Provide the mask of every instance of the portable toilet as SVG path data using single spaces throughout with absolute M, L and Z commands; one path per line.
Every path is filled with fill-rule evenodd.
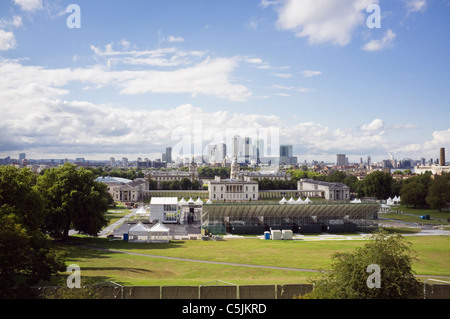
M 264 231 L 264 236 L 265 240 L 270 240 L 270 233 L 271 232 L 267 231 L 265 233 Z
M 123 241 L 128 241 L 129 236 L 128 233 L 124 233 L 123 236 Z

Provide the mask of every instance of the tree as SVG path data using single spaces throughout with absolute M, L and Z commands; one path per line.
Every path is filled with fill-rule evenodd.
M 408 206 L 412 205 L 414 208 L 418 207 L 422 207 L 427 204 L 426 200 L 427 192 L 424 185 L 417 181 L 413 181 L 415 182 L 408 183 L 402 187 L 400 192 L 402 205 L 403 204 Z
M 182 190 L 188 190 L 192 188 L 192 184 L 190 180 L 191 179 L 185 178 L 183 178 L 180 183 L 180 186 Z
M 19 169 L 9 166 L 2 166 L 0 170 L 0 288 L 0 298 L 26 298 L 31 297 L 29 288 L 43 280 L 49 280 L 52 273 L 64 270 L 64 255 L 51 248 L 50 242 L 42 231 L 45 219 L 43 204 L 40 194 L 35 187 L 37 176 L 27 169 Z
M 400 234 L 389 235 L 384 231 L 378 231 L 371 237 L 370 242 L 359 248 L 354 253 L 333 253 L 331 270 L 315 283 L 314 291 L 303 297 L 307 298 L 328 299 L 399 299 L 420 298 L 423 291 L 422 285 L 414 276 L 411 266 L 414 259 L 412 255 L 411 244 L 404 239 Z M 371 286 L 378 282 L 379 286 Z M 374 277 L 379 274 L 379 278 Z
M 43 195 L 47 212 L 45 226 L 46 231 L 54 238 L 63 239 L 67 239 L 69 235 L 69 230 L 73 229 L 88 235 L 96 236 L 101 229 L 108 224 L 104 215 L 108 208 L 107 186 L 100 182 L 95 182 L 92 171 L 80 168 L 70 163 L 66 163 L 58 168 L 53 168 L 38 178 L 37 185 Z
M 199 181 L 198 180 L 194 180 L 191 185 L 192 190 L 199 190 L 201 185 Z
M 179 180 L 173 180 L 170 184 L 169 188 L 171 189 L 169 190 L 180 190 L 181 184 Z
M 450 173 L 447 173 L 440 176 L 437 176 L 431 181 L 426 198 L 426 202 L 430 205 L 431 208 L 442 210 L 450 201 Z
M 391 175 L 387 173 L 381 171 L 377 171 L 367 175 L 362 182 L 362 189 L 365 195 L 369 197 L 374 197 L 380 200 L 388 198 L 392 195 L 392 189 L 393 179 Z

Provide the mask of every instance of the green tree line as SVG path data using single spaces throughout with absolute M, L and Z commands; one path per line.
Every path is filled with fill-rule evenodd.
M 69 231 L 74 230 L 89 235 L 96 236 L 101 229 L 108 224 L 104 215 L 108 208 L 108 194 L 106 185 L 95 181 L 95 176 L 91 169 L 81 168 L 67 162 L 62 166 L 47 170 L 41 175 L 36 175 L 26 168 L 21 169 L 10 166 L 0 166 L 0 298 L 17 298 L 26 297 L 30 287 L 44 280 L 49 280 L 52 274 L 65 270 L 65 256 L 53 248 L 52 244 L 53 240 L 65 240 L 69 238 Z

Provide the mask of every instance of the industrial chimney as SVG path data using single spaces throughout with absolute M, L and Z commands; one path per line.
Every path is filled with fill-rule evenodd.
M 440 151 L 440 160 L 439 165 L 441 166 L 445 166 L 445 148 L 441 148 Z

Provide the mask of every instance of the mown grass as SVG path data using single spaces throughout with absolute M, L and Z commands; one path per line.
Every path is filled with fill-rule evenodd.
M 450 225 L 448 221 L 450 217 L 450 212 L 446 211 L 439 212 L 437 209 L 416 209 L 400 205 L 398 207 L 391 209 L 395 212 L 378 215 L 381 218 L 385 218 L 392 219 L 404 222 L 412 223 L 425 224 L 431 224 Z M 424 215 L 429 215 L 433 219 L 427 220 L 422 219 L 419 217 Z
M 239 284 L 283 284 L 308 283 L 320 273 L 305 272 L 210 264 L 186 261 L 172 260 L 122 254 L 97 250 L 67 244 L 59 247 L 68 252 L 67 264 L 78 264 L 82 271 L 82 277 L 98 281 L 112 281 L 125 285 L 199 285 L 218 280 Z M 231 239 L 223 241 L 173 241 L 168 244 L 143 244 L 78 237 L 73 241 L 83 244 L 135 253 L 210 261 L 226 262 L 242 264 L 321 270 L 329 269 L 332 254 L 336 252 L 350 252 L 364 244 L 365 240 L 327 241 L 271 241 L 256 239 Z M 413 264 L 413 269 L 418 275 L 450 276 L 450 237 L 436 236 L 413 236 L 406 238 L 413 246 L 419 260 Z

